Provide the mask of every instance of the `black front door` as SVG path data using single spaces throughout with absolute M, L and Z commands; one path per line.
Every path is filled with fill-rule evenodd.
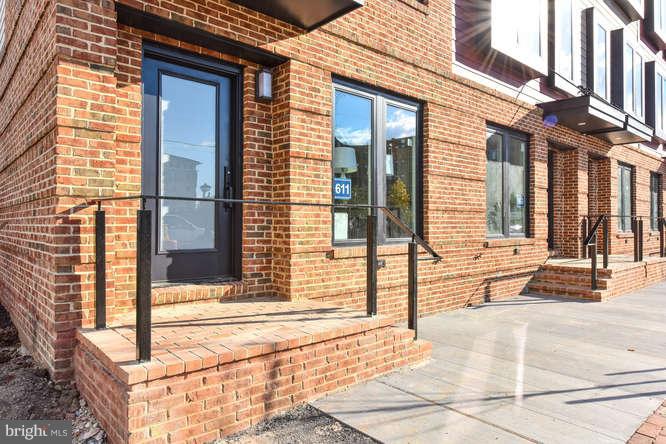
M 186 198 L 213 198 L 232 197 L 234 188 L 238 190 L 234 173 L 240 170 L 237 159 L 238 129 L 240 106 L 237 99 L 240 71 L 234 67 L 221 66 L 215 62 L 156 47 L 146 47 L 143 61 L 142 194 Z M 239 243 L 236 227 L 239 210 L 233 206 L 212 202 L 171 199 L 147 200 L 147 208 L 153 211 L 153 238 L 152 281 L 178 281 L 230 277 L 237 274 Z

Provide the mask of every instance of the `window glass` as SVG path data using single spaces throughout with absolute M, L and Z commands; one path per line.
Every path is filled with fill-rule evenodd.
M 334 126 L 333 171 L 335 178 L 349 179 L 351 183 L 351 199 L 333 201 L 339 204 L 370 204 L 372 200 L 371 192 L 372 142 L 372 100 L 368 98 L 342 91 L 336 90 L 335 95 Z M 336 208 L 334 212 L 334 240 L 365 239 L 367 227 L 366 220 L 367 210 L 361 209 L 348 209 Z
M 597 25 L 595 36 L 594 67 L 595 71 L 594 92 L 607 100 L 607 89 L 608 81 L 607 60 L 608 55 L 607 40 L 607 32 L 601 25 Z
M 659 217 L 661 217 L 660 199 L 661 177 L 658 173 L 651 173 L 650 194 L 650 206 L 651 226 L 651 230 L 656 231 L 659 229 Z
M 215 197 L 217 137 L 217 90 L 215 86 L 162 73 L 160 77 L 160 174 L 159 190 L 161 195 L 184 197 Z M 174 250 L 210 249 L 215 247 L 214 213 L 214 204 L 210 202 L 192 202 L 169 200 L 160 201 L 160 247 L 162 251 Z
M 525 234 L 526 207 L 525 165 L 526 155 L 526 142 L 509 136 L 508 159 L 508 198 L 510 209 L 509 230 L 510 234 Z
M 417 228 L 417 205 L 419 201 L 419 185 L 417 163 L 419 153 L 418 126 L 419 113 L 417 105 L 394 97 L 370 91 L 357 89 L 340 84 L 334 87 L 334 139 L 332 165 L 334 181 L 334 203 L 340 205 L 374 205 L 386 207 L 415 233 Z M 337 207 L 334 211 L 334 242 L 358 241 L 366 239 L 368 208 L 356 209 Z M 379 210 L 378 241 L 410 238 L 409 234 Z
M 558 52 L 558 72 L 570 79 L 574 79 L 573 46 L 573 0 L 560 0 L 557 4 L 556 12 Z
M 634 53 L 634 111 L 636 114 L 642 116 L 643 112 L 643 60 L 641 56 L 636 53 Z
M 656 89 L 655 93 L 656 97 L 655 114 L 655 123 L 656 129 L 664 130 L 664 78 L 661 74 L 657 74 L 655 87 Z
M 636 52 L 632 46 L 627 44 L 624 49 L 624 53 L 625 61 L 624 60 L 625 71 L 624 98 L 625 102 L 624 106 L 626 111 L 630 112 L 639 117 L 643 116 L 643 58 Z
M 503 173 L 502 169 L 503 161 L 503 138 L 501 134 L 490 132 L 487 136 L 487 145 L 486 149 L 487 161 L 486 191 L 487 230 L 489 235 L 503 235 Z
M 542 19 L 546 13 L 546 3 L 542 0 L 492 0 L 492 12 L 493 46 L 505 51 L 530 57 L 542 57 L 543 30 L 542 28 Z M 520 10 L 522 19 L 516 21 L 515 12 Z
M 386 206 L 402 220 L 407 225 L 414 231 L 416 218 L 415 209 L 416 177 L 415 173 L 416 155 L 416 137 L 417 115 L 415 111 L 388 105 L 386 109 L 386 120 L 385 127 L 386 131 L 385 176 Z M 387 238 L 399 238 L 407 236 L 394 222 L 388 221 L 387 230 Z
M 486 149 L 487 168 L 486 175 L 486 208 L 487 230 L 488 236 L 517 236 L 526 234 L 527 218 L 527 153 L 528 143 L 524 138 L 508 130 L 492 129 L 487 132 Z
M 619 187 L 618 200 L 619 230 L 622 231 L 631 231 L 632 199 L 632 172 L 631 167 L 624 165 L 619 165 L 618 183 Z
M 624 91 L 624 97 L 625 109 L 633 111 L 634 98 L 633 96 L 634 90 L 633 59 L 633 50 L 629 45 L 625 45 L 625 52 L 624 56 L 625 60 Z

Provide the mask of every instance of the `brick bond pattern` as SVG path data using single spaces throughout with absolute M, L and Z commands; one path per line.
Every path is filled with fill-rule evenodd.
M 666 403 L 664 403 L 641 425 L 630 439 L 629 438 L 628 444 L 666 444 Z
M 617 161 L 635 165 L 636 213 L 649 213 L 649 171 L 666 171 L 660 158 L 634 146 L 610 146 L 600 140 L 561 127 L 545 128 L 539 109 L 453 73 L 452 1 L 376 0 L 315 32 L 306 32 L 225 0 L 119 1 L 130 6 L 283 55 L 291 59 L 275 71 L 275 98 L 271 104 L 254 101 L 254 63 L 116 24 L 113 0 L 39 0 L 8 5 L 5 19 L 7 36 L 0 68 L 0 228 L 0 299 L 8 306 L 27 346 L 58 380 L 71 378 L 76 327 L 90 325 L 93 303 L 93 253 L 92 209 L 82 205 L 87 197 L 134 194 L 140 191 L 141 49 L 143 39 L 156 41 L 244 66 L 244 144 L 243 197 L 329 202 L 331 181 L 331 87 L 333 74 L 418 99 L 423 102 L 424 236 L 446 258 L 440 265 L 420 265 L 420 309 L 425 314 L 518 294 L 547 257 L 547 154 L 551 141 L 576 150 L 559 150 L 555 155 L 558 192 L 556 248 L 575 257 L 580 253 L 580 218 L 594 208 L 617 212 Z M 202 288 L 185 287 L 154 292 L 154 303 L 276 295 L 294 299 L 310 298 L 359 308 L 364 302 L 364 249 L 331 246 L 331 219 L 329 211 L 303 208 L 280 209 L 246 208 L 244 214 L 242 282 Z M 488 121 L 530 134 L 529 215 L 530 238 L 488 241 L 485 236 L 485 129 Z M 134 302 L 134 203 L 117 203 L 108 207 L 108 293 L 110 318 L 132 310 Z M 379 312 L 404 319 L 406 311 L 406 249 L 401 246 L 381 246 L 379 251 L 388 266 L 380 272 Z M 612 253 L 632 252 L 631 240 L 618 233 L 612 223 Z M 647 254 L 657 252 L 658 235 L 646 232 Z M 594 171 L 595 182 L 590 186 L 588 172 Z M 590 203 L 590 193 L 600 202 Z
M 413 331 L 390 326 L 394 320 L 384 317 L 371 319 L 359 312 L 314 302 L 279 302 L 263 301 L 228 304 L 205 303 L 155 309 L 154 334 L 157 338 L 152 362 L 142 364 L 128 364 L 134 357 L 134 330 L 126 327 L 109 330 L 79 332 L 79 340 L 74 359 L 77 386 L 108 433 L 111 443 L 158 443 L 209 442 L 247 427 L 279 411 L 406 365 L 422 361 L 431 355 L 431 343 L 414 340 Z

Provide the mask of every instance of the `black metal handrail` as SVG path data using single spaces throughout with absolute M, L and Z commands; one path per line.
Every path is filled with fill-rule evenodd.
M 583 248 L 584 257 L 588 256 L 591 260 L 591 286 L 593 290 L 597 290 L 597 279 L 598 275 L 597 264 L 597 242 L 598 238 L 597 233 L 600 225 L 603 224 L 603 268 L 608 268 L 609 254 L 609 231 L 608 222 L 610 218 L 631 218 L 631 228 L 634 239 L 633 245 L 634 249 L 634 262 L 642 262 L 644 255 L 644 219 L 653 219 L 652 216 L 635 215 L 627 216 L 602 214 L 598 215 L 583 216 L 583 228 L 585 237 L 582 244 Z M 666 225 L 666 218 L 662 217 L 657 217 L 660 236 L 659 257 L 666 257 L 666 241 L 665 237 Z M 595 224 L 589 229 L 590 217 L 597 217 Z
M 140 363 L 151 359 L 151 274 L 152 212 L 146 208 L 146 200 L 173 200 L 220 203 L 234 205 L 291 206 L 330 208 L 363 209 L 368 210 L 367 221 L 366 281 L 367 313 L 371 317 L 377 314 L 377 210 L 382 211 L 384 215 L 409 235 L 411 239 L 408 245 L 408 328 L 414 330 L 414 339 L 418 338 L 418 287 L 417 283 L 418 261 L 429 260 L 437 263 L 444 259 L 428 243 L 417 234 L 387 207 L 368 204 L 339 204 L 219 198 L 202 198 L 148 195 L 135 195 L 98 198 L 89 200 L 86 204 L 98 206 L 95 215 L 95 328 L 99 329 L 106 328 L 106 280 L 105 257 L 106 232 L 105 211 L 101 208 L 104 202 L 116 201 L 141 200 L 141 206 L 137 213 L 137 225 L 136 332 L 137 359 Z M 418 258 L 418 246 L 422 247 L 430 256 L 425 258 Z

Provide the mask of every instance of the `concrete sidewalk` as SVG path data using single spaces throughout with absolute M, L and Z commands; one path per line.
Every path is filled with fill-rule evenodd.
M 666 282 L 604 303 L 593 303 L 526 296 L 420 319 L 419 336 L 433 342 L 433 359 L 425 366 L 392 374 L 317 401 L 313 405 L 336 418 L 381 441 L 389 443 L 490 442 L 545 442 L 549 443 L 596 442 L 626 442 L 640 425 L 666 398 Z

